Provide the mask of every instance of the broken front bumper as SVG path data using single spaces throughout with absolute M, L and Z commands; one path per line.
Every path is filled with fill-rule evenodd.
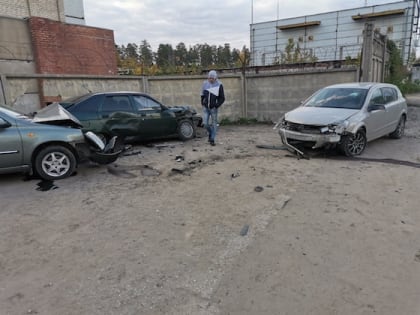
M 325 134 L 315 134 L 303 133 L 289 130 L 282 128 L 279 129 L 279 134 L 283 143 L 288 146 L 290 141 L 296 141 L 306 143 L 310 143 L 313 150 L 314 149 L 323 147 L 329 144 L 335 144 L 339 142 L 341 138 L 341 136 L 337 134 L 333 133 Z
M 116 136 L 109 140 L 109 142 L 105 144 L 97 135 L 92 132 L 88 132 L 84 134 L 86 141 L 83 143 L 78 145 L 77 149 L 81 158 L 90 160 L 99 164 L 109 164 L 117 160 L 123 149 L 121 145 L 117 146 L 117 138 Z

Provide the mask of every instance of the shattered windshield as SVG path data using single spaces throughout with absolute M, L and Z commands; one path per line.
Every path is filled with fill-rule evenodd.
M 364 103 L 368 90 L 359 88 L 326 88 L 321 90 L 311 97 L 304 105 L 308 107 L 319 107 L 336 108 L 357 109 L 361 109 Z

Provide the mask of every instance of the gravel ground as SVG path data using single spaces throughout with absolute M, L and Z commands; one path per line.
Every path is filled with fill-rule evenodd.
M 383 315 L 420 314 L 420 214 L 418 210 L 420 178 L 420 107 L 411 107 L 405 136 L 401 140 L 381 139 L 370 143 L 360 159 L 345 159 L 324 155 L 299 160 L 287 151 L 277 149 L 281 141 L 271 125 L 221 126 L 216 147 L 209 146 L 204 136 L 188 142 L 167 141 L 146 145 L 134 144 L 131 150 L 111 166 L 82 165 L 75 176 L 54 183 L 42 192 L 39 180 L 26 180 L 20 175 L 0 175 L 0 314 L 22 315 L 27 314 L 102 314 L 154 314 L 301 314 L 332 315 L 379 314 Z M 262 150 L 259 145 L 276 148 Z

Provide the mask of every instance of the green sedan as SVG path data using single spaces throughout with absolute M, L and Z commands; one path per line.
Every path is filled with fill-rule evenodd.
M 91 93 L 59 102 L 62 106 L 79 119 L 83 126 L 84 130 L 92 131 L 108 140 L 111 136 L 132 137 L 141 141 L 173 137 L 177 137 L 184 141 L 194 138 L 196 134 L 196 127 L 201 125 L 202 119 L 192 107 L 188 106 L 175 106 L 169 107 L 162 104 L 147 94 L 134 92 L 103 92 L 99 93 Z

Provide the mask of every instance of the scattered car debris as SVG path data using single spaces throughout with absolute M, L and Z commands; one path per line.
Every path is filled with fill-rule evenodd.
M 172 168 L 171 171 L 171 172 L 181 174 L 185 173 L 184 172 L 184 170 L 176 168 Z
M 190 165 L 196 165 L 198 163 L 202 163 L 202 161 L 200 158 L 199 160 L 195 161 L 197 160 L 193 160 L 187 163 Z
M 240 176 L 240 175 L 239 171 L 237 171 L 231 174 L 231 179 L 234 179 Z
M 131 150 L 127 151 L 124 151 L 124 153 L 122 153 L 122 156 L 129 156 L 138 155 L 142 153 L 142 151 L 140 150 Z
M 420 249 L 415 255 L 415 260 L 416 262 L 420 262 Z
M 256 186 L 254 189 L 255 192 L 261 192 L 265 189 L 261 186 Z
M 273 145 L 256 145 L 257 148 L 267 149 L 276 150 L 287 150 L 287 147 L 283 145 L 279 146 Z
M 249 225 L 247 224 L 245 224 L 242 228 L 240 232 L 240 235 L 243 236 L 247 235 L 247 234 L 249 230 Z

